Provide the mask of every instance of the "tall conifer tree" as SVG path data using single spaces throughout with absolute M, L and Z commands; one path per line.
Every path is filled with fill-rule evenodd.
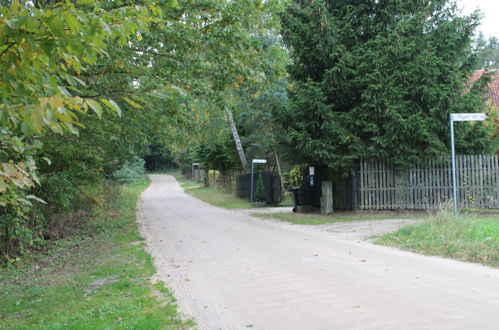
M 286 143 L 294 149 L 292 156 L 296 162 L 320 164 L 347 170 L 357 158 L 376 159 L 387 158 L 400 165 L 407 165 L 428 156 L 440 155 L 448 152 L 449 129 L 448 116 L 454 112 L 478 112 L 483 110 L 482 87 L 469 88 L 468 79 L 473 67 L 471 52 L 471 38 L 479 20 L 479 15 L 461 16 L 455 3 L 447 0 L 420 1 L 380 0 L 363 1 L 355 0 L 294 0 L 283 16 L 283 36 L 295 63 L 289 68 L 292 80 L 290 87 L 290 107 L 277 113 L 277 117 L 286 131 Z M 459 152 L 489 152 L 492 140 L 485 126 L 464 124 L 458 130 Z

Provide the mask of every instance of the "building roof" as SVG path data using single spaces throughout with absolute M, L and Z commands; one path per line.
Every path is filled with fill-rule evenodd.
M 490 94 L 490 98 L 497 107 L 499 107 L 499 69 L 492 69 L 490 70 L 480 70 L 474 71 L 473 76 L 471 80 L 471 83 L 473 83 L 479 79 L 484 73 L 489 72 L 493 72 L 491 79 L 492 80 L 488 86 L 490 91 L 489 96 Z

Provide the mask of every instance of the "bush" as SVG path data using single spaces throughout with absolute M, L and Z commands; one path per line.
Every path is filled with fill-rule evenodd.
M 258 176 L 254 198 L 256 202 L 265 202 L 266 200 L 266 195 L 265 188 L 263 183 L 263 179 L 261 173 L 259 173 Z
M 31 248 L 39 247 L 40 243 L 40 227 L 39 218 L 30 211 L 31 202 L 28 201 L 25 192 L 19 189 L 11 189 L 6 193 L 6 197 L 10 199 L 10 203 L 4 206 L 0 206 L 0 265 L 7 263 L 15 263 L 19 261 L 19 257 L 25 253 Z
M 121 169 L 114 171 L 112 175 L 115 180 L 120 183 L 135 184 L 145 183 L 147 180 L 145 173 L 145 161 L 139 157 L 135 157 L 132 161 L 126 163 Z
M 288 190 L 293 187 L 300 186 L 303 180 L 300 167 L 299 166 L 295 166 L 295 167 L 288 171 L 283 173 L 282 176 L 283 183 L 286 189 Z

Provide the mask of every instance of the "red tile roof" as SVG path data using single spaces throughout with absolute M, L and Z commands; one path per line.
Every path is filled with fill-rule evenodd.
M 490 90 L 490 98 L 497 107 L 499 107 L 499 69 L 492 69 L 490 70 L 480 70 L 474 71 L 473 76 L 471 79 L 471 83 L 473 83 L 479 79 L 484 73 L 489 72 L 493 72 L 491 79 L 492 80 L 488 86 Z

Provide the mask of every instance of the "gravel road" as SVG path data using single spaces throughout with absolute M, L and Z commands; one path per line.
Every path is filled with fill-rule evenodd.
M 152 184 L 142 195 L 138 205 L 142 232 L 154 257 L 159 279 L 164 280 L 173 291 L 182 312 L 188 317 L 192 317 L 200 329 L 472 329 L 499 329 L 499 270 L 437 257 L 429 257 L 371 244 L 356 236 L 348 225 L 332 226 L 299 226 L 267 219 L 255 218 L 241 212 L 216 208 L 185 194 L 173 177 L 165 175 L 151 175 Z M 359 228 L 365 228 L 366 224 L 375 227 L 381 221 L 364 222 Z M 401 222 L 393 221 L 391 225 L 396 226 Z

